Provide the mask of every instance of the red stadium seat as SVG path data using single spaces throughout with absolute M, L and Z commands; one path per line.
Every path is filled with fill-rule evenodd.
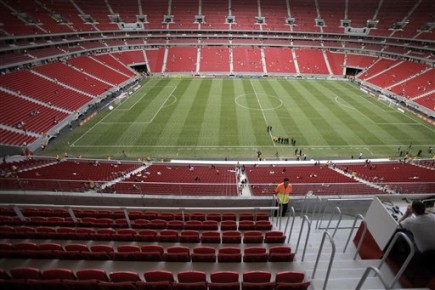
M 221 231 L 236 230 L 237 230 L 237 222 L 232 220 L 222 220 L 221 225 L 220 224 Z
M 173 289 L 176 290 L 207 290 L 207 283 L 206 276 L 205 272 L 197 271 L 187 271 L 183 272 L 179 272 L 177 276 L 178 280 L 178 282 L 174 282 L 173 285 Z
M 204 246 L 201 246 L 193 248 L 191 256 L 192 260 L 192 262 L 216 262 L 216 257 L 217 259 L 216 253 L 216 249 L 213 247 Z
M 81 270 L 77 270 L 76 275 L 78 280 L 90 280 L 105 281 L 109 281 L 109 278 L 105 270 L 99 269 L 79 269 Z
M 148 229 L 144 230 L 139 230 L 137 235 L 136 238 L 138 241 L 149 242 L 153 242 L 157 241 L 157 231 L 152 229 Z
M 262 271 L 249 271 L 251 272 L 247 272 L 243 273 L 242 290 L 273 290 L 275 286 L 275 282 L 271 282 L 271 276 L 272 276 L 270 272 Z
M 146 290 L 150 289 L 161 290 L 171 290 L 172 288 L 172 283 L 174 282 L 174 278 L 172 272 L 159 270 L 153 270 L 155 271 L 150 271 L 144 272 L 144 275 L 145 281 L 137 282 L 136 285 L 138 290 Z
M 29 267 L 15 267 L 17 268 L 13 268 L 9 271 L 11 275 L 14 279 L 30 279 L 39 280 L 43 279 L 42 273 L 39 268 Z
M 50 269 L 43 271 L 42 275 L 45 280 L 52 280 L 56 279 L 69 280 L 75 280 L 76 278 L 75 274 L 74 273 L 71 269 L 60 268 L 56 268 L 54 269 Z
M 136 272 L 128 271 L 114 271 L 109 274 L 110 280 L 113 282 L 134 282 L 141 281 L 140 277 L 139 276 Z
M 239 274 L 238 272 L 226 271 L 218 271 L 220 272 L 215 272 L 210 274 L 210 277 L 209 290 L 240 290 Z
M 242 255 L 241 250 L 240 248 L 232 247 L 223 247 L 218 249 L 218 253 L 217 258 L 218 258 L 218 262 L 241 262 L 242 260 Z
M 223 232 L 222 233 L 222 243 L 241 243 L 242 237 L 241 232 L 237 231 L 225 231 Z
M 204 243 L 221 243 L 221 236 L 220 232 L 214 231 L 203 231 L 201 235 L 201 242 Z
M 190 262 L 191 260 L 189 247 L 181 246 L 171 246 L 173 247 L 168 247 L 165 252 L 163 257 L 166 262 Z
M 180 242 L 185 243 L 199 243 L 200 241 L 200 235 L 199 231 L 195 230 L 185 230 L 180 232 L 180 236 L 179 238 Z
M 295 254 L 291 252 L 291 248 L 287 246 L 275 246 L 269 248 L 269 261 L 272 262 L 292 262 L 294 259 Z
M 264 237 L 262 232 L 258 231 L 247 231 L 243 233 L 243 243 L 263 243 Z
M 157 240 L 160 242 L 171 242 L 173 243 L 178 242 L 179 238 L 179 236 L 178 231 L 174 230 L 161 230 L 158 235 Z
M 284 243 L 286 239 L 286 237 L 283 232 L 279 231 L 269 231 L 265 233 L 265 237 L 264 242 L 267 243 Z
M 164 248 L 160 245 L 145 245 L 141 246 L 141 253 L 142 251 L 143 260 L 152 261 L 161 261 L 163 260 Z
M 276 273 L 276 277 L 275 279 L 276 285 L 276 289 L 283 290 L 307 290 L 311 283 L 310 281 L 304 281 L 305 279 L 305 274 L 302 272 L 296 272 L 288 271 L 286 272 L 282 272 Z
M 267 252 L 266 253 L 266 248 L 262 247 L 249 247 L 244 249 L 243 261 L 246 262 L 267 262 L 269 256 Z

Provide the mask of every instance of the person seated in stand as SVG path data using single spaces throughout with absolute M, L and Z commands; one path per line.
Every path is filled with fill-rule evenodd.
M 435 250 L 435 214 L 430 213 L 426 213 L 426 209 L 424 204 L 420 201 L 413 201 L 412 204 L 398 221 L 400 227 L 410 231 L 413 235 L 415 244 L 418 250 L 422 253 L 431 250 Z

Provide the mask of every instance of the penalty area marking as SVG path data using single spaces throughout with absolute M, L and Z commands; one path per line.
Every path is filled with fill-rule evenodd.
M 137 101 L 128 108 L 119 108 L 129 99 L 127 99 L 118 106 L 115 110 L 122 111 L 129 111 L 135 107 L 143 98 L 147 96 L 147 95 L 152 89 L 157 88 L 173 88 L 173 91 L 171 92 L 171 96 L 175 89 L 178 87 L 176 86 L 153 86 L 153 87 L 149 89 L 150 90 L 143 92 L 139 92 L 142 90 L 140 89 L 134 93 L 139 93 L 143 94 Z M 146 89 L 148 89 L 147 87 Z
M 113 113 L 116 109 L 109 112 L 109 113 L 98 122 L 90 128 L 83 134 L 77 139 L 73 142 L 71 143 L 70 147 L 78 147 L 82 146 L 80 145 L 75 144 L 80 140 L 98 125 L 106 119 L 109 115 Z M 146 124 L 148 124 L 152 123 L 155 118 L 164 106 L 171 96 L 173 96 L 174 90 L 178 87 L 174 86 L 172 91 L 171 92 L 161 105 L 155 113 L 151 119 L 152 120 L 147 121 L 148 123 Z

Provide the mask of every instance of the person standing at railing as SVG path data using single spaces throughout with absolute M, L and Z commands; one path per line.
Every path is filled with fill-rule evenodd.
M 284 178 L 283 182 L 278 184 L 275 190 L 275 192 L 277 200 L 277 206 L 279 206 L 282 211 L 282 216 L 285 216 L 286 213 L 288 208 L 289 198 L 290 193 L 292 193 L 292 186 L 289 182 L 289 178 Z M 275 212 L 275 216 L 279 215 L 277 214 L 279 213 Z

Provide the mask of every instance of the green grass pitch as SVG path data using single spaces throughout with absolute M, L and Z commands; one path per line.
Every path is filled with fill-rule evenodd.
M 354 83 L 343 81 L 268 79 L 215 79 L 166 78 L 146 80 L 134 94 L 115 104 L 113 110 L 105 110 L 83 126 L 74 130 L 50 144 L 42 154 L 62 154 L 66 152 L 70 155 L 89 157 L 124 159 L 123 150 L 129 159 L 150 157 L 154 159 L 232 159 L 255 159 L 257 150 L 262 151 L 264 159 L 281 158 L 295 159 L 295 148 L 301 149 L 308 159 L 346 159 L 363 153 L 363 158 L 385 157 L 398 158 L 398 145 L 405 151 L 412 141 L 411 155 L 415 155 L 419 149 L 423 150 L 422 157 L 431 157 L 427 151 L 430 146 L 434 146 L 435 128 L 409 112 L 403 113 L 381 101 L 360 91 Z M 296 138 L 296 147 L 289 144 L 279 144 L 273 141 L 273 136 Z M 266 130 L 268 125 L 272 126 L 272 133 Z

